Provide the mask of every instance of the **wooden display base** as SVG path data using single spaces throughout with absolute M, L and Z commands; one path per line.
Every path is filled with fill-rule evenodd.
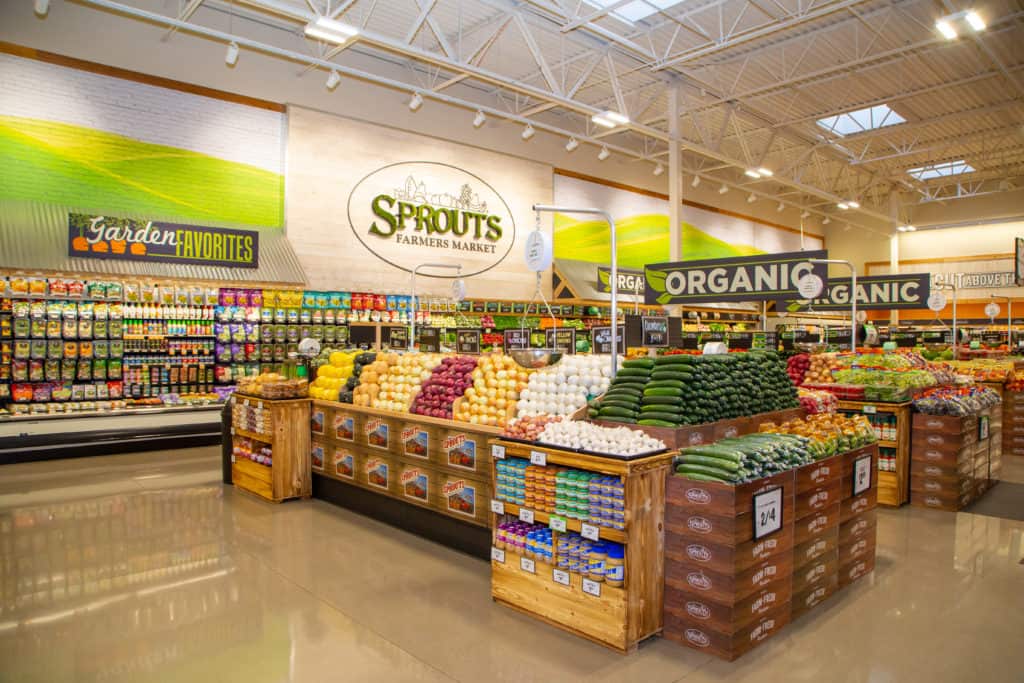
M 623 653 L 633 651 L 641 640 L 656 634 L 662 630 L 664 515 L 665 480 L 673 453 L 667 453 L 626 461 L 581 454 L 559 449 L 497 439 L 493 441 L 491 450 L 499 457 L 530 459 L 538 466 L 575 468 L 620 478 L 624 485 L 625 530 L 594 527 L 594 537 L 617 541 L 625 546 L 625 581 L 623 587 L 614 587 L 602 582 L 591 582 L 578 574 L 561 575 L 569 584 L 558 583 L 554 567 L 539 561 L 534 562 L 496 546 L 492 555 L 492 596 L 494 600 L 557 627 Z M 532 519 L 534 523 L 551 522 L 551 515 L 495 500 L 492 525 L 514 511 L 522 519 Z M 567 529 L 588 533 L 579 520 L 565 520 Z M 560 531 L 552 531 L 557 546 Z
M 983 495 L 998 477 L 1001 466 L 1001 453 L 1003 409 L 999 406 L 993 406 L 976 415 L 960 417 L 916 414 L 913 419 L 911 478 L 911 505 L 955 512 L 966 507 Z
M 236 487 L 254 494 L 265 500 L 277 503 L 294 498 L 308 498 L 311 494 L 309 431 L 310 399 L 273 400 L 236 394 L 232 396 L 233 407 L 242 406 L 244 410 L 253 410 L 267 413 L 269 417 L 269 430 L 258 433 L 250 430 L 232 420 L 229 435 L 232 446 L 244 439 L 271 447 L 272 465 L 264 465 L 245 458 L 232 457 L 231 480 Z
M 877 414 L 890 414 L 896 416 L 897 439 L 893 442 L 879 442 L 879 446 L 896 449 L 896 471 L 877 472 L 878 500 L 879 504 L 896 507 L 902 506 L 910 500 L 909 488 L 910 482 L 911 438 L 911 403 L 889 403 L 840 400 L 838 406 L 839 410 L 846 413 Z

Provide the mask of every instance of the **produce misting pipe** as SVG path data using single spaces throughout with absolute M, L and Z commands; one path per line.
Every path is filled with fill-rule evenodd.
M 410 333 L 409 350 L 418 352 L 418 346 L 415 335 L 416 325 L 415 321 L 418 307 L 416 291 L 416 280 L 420 270 L 424 268 L 437 268 L 457 271 L 457 277 L 461 275 L 461 265 L 430 263 L 423 263 L 414 267 L 411 278 L 412 304 L 413 310 L 410 319 Z
M 610 227 L 611 269 L 610 277 L 611 303 L 611 371 L 613 378 L 617 371 L 618 346 L 617 341 L 618 326 L 617 315 L 618 272 L 617 257 L 616 226 L 610 214 L 605 210 L 594 208 L 578 208 L 536 204 L 532 207 L 535 212 L 556 213 L 569 213 L 598 215 L 604 218 Z
M 1008 310 L 1007 317 L 1007 342 L 1008 350 L 1012 349 L 1012 297 L 992 294 L 990 298 L 997 299 L 1004 299 L 1007 303 Z
M 856 354 L 857 346 L 857 273 L 855 268 L 851 262 L 847 260 L 835 259 L 808 259 L 812 263 L 844 265 L 849 268 L 851 275 L 851 351 Z

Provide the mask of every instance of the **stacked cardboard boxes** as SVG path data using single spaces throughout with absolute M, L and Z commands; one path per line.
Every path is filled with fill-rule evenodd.
M 838 568 L 840 482 L 842 470 L 841 456 L 837 455 L 799 468 L 796 472 L 796 512 L 795 527 L 793 619 L 797 618 L 819 604 L 834 593 L 838 587 Z
M 838 580 L 840 589 L 847 586 L 873 571 L 875 565 L 877 524 L 876 509 L 878 498 L 878 448 L 874 446 L 852 451 L 842 456 L 841 497 L 839 535 L 839 571 Z

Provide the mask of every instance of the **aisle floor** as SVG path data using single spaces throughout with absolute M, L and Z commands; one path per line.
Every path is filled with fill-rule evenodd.
M 874 575 L 833 597 L 828 607 L 804 618 L 738 662 L 728 664 L 655 637 L 630 656 L 618 655 L 493 604 L 489 596 L 489 564 L 316 500 L 269 505 L 220 484 L 219 453 L 213 448 L 8 466 L 0 480 L 0 681 L 22 683 L 76 681 L 255 683 L 291 681 L 626 681 L 699 683 L 709 681 L 873 681 L 1022 681 L 1024 658 L 1024 523 L 987 516 L 906 508 L 879 512 L 877 568 Z M 1005 479 L 1024 484 L 1024 462 L 1006 457 Z

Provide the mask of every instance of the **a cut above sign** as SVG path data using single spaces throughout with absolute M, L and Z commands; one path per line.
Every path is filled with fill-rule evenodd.
M 348 217 L 355 236 L 371 252 L 389 264 L 409 272 L 417 265 L 432 259 L 463 265 L 462 276 L 478 275 L 503 262 L 515 243 L 516 231 L 511 209 L 495 189 L 478 176 L 451 165 L 435 162 L 403 162 L 385 166 L 367 175 L 356 184 L 349 196 Z M 423 272 L 426 277 L 456 277 L 455 273 Z

